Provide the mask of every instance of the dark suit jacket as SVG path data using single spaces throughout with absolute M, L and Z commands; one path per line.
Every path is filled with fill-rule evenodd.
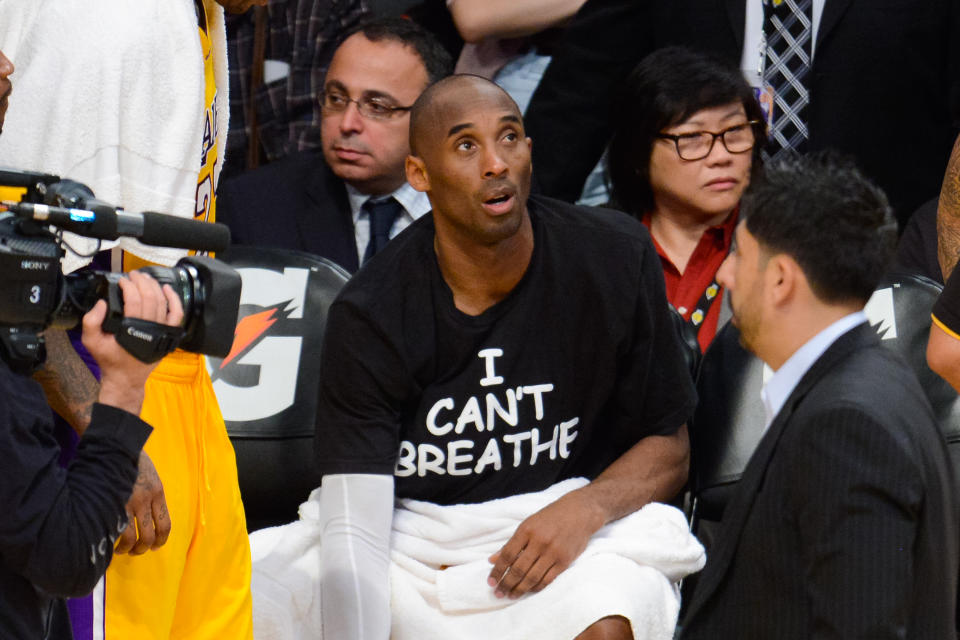
M 902 224 L 917 207 L 938 191 L 960 119 L 960 0 L 826 0 L 820 24 L 810 79 L 811 101 L 806 113 L 810 127 L 809 151 L 832 147 L 855 157 L 861 167 L 887 192 Z M 569 26 L 526 113 L 526 129 L 532 140 L 536 184 L 543 193 L 570 200 L 576 198 L 609 137 L 609 105 L 616 88 L 641 58 L 658 47 L 677 44 L 717 54 L 739 66 L 742 50 L 746 0 L 605 0 L 587 2 Z
M 224 182 L 217 191 L 217 217 L 230 227 L 233 244 L 291 249 L 307 252 L 333 261 L 351 273 L 357 272 L 359 263 L 353 222 L 345 185 L 326 165 L 321 152 L 301 152 Z
M 724 513 L 721 532 L 694 593 L 683 627 L 682 639 L 697 639 L 886 638 L 937 639 L 954 638 L 960 520 L 953 474 L 944 441 L 918 382 L 898 356 L 880 346 L 874 330 L 865 324 L 841 336 L 806 373 L 762 439 Z

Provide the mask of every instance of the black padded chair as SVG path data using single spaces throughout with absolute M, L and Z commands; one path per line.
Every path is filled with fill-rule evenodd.
M 212 382 L 236 453 L 240 489 L 250 531 L 296 520 L 298 506 L 321 481 L 314 460 L 314 438 L 320 354 L 329 305 L 349 278 L 349 273 L 326 259 L 295 251 L 250 247 L 235 247 L 218 256 L 239 271 L 243 280 L 239 317 L 233 349 L 225 359 L 209 358 Z
M 731 323 L 722 328 L 703 357 L 697 380 L 699 403 L 691 424 L 691 524 L 696 532 L 704 521 L 719 521 L 732 493 L 763 433 L 765 418 L 760 393 L 763 384 L 764 364 L 739 344 L 739 332 Z M 930 327 L 930 312 L 942 286 L 922 276 L 893 274 L 884 279 L 865 309 L 869 320 L 881 336 L 883 345 L 899 353 L 914 370 L 932 406 L 947 440 L 956 468 L 960 471 L 960 397 L 950 386 L 927 366 L 925 355 Z

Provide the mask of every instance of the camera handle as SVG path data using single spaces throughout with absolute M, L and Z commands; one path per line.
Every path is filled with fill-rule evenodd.
M 118 344 L 140 361 L 148 364 L 156 362 L 177 348 L 185 333 L 181 327 L 165 325 L 142 319 L 124 317 L 122 297 L 119 286 L 116 281 L 108 281 L 105 298 L 109 306 L 102 327 L 105 332 L 114 334 Z

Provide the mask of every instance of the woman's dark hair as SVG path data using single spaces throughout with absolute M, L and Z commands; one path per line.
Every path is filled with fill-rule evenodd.
M 742 103 L 748 120 L 757 120 L 762 123 L 755 127 L 756 142 L 753 151 L 753 173 L 760 168 L 760 151 L 767 142 L 763 114 L 752 89 L 746 82 L 739 69 L 716 58 L 680 47 L 666 47 L 651 53 L 632 71 L 615 100 L 612 117 L 613 134 L 608 151 L 607 166 L 613 201 L 622 209 L 639 217 L 653 209 L 654 201 L 649 176 L 650 157 L 658 134 L 668 127 L 684 121 L 698 111 L 737 102 Z

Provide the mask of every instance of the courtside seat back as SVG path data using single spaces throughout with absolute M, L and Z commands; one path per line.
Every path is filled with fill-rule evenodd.
M 727 323 L 717 334 L 702 359 L 697 379 L 698 405 L 691 423 L 691 489 L 699 519 L 720 520 L 723 509 L 758 443 L 763 434 L 765 417 L 761 396 L 765 365 L 739 344 L 740 331 L 731 323 Z
M 697 379 L 699 403 L 691 424 L 691 490 L 695 520 L 718 520 L 764 431 L 765 417 L 760 393 L 765 379 L 771 375 L 769 368 L 739 344 L 739 331 L 730 323 L 721 329 L 703 357 Z M 864 308 L 869 322 L 877 330 L 882 345 L 900 354 L 916 374 L 933 408 L 949 446 L 954 463 L 960 466 L 960 396 L 927 366 L 925 355 L 930 328 L 931 309 L 941 289 L 940 285 L 922 276 L 893 274 L 884 279 Z
M 934 411 L 948 444 L 955 468 L 960 471 L 960 396 L 947 382 L 929 368 L 926 361 L 926 349 L 929 338 L 932 308 L 942 289 L 942 285 L 923 276 L 908 274 L 892 274 L 885 277 L 869 302 L 865 310 L 871 323 L 877 329 L 882 344 L 900 354 L 915 373 Z
M 225 423 L 236 453 L 239 482 L 250 531 L 297 519 L 297 507 L 320 482 L 314 459 L 314 436 L 321 347 L 329 306 L 350 276 L 335 263 L 310 254 L 288 250 L 253 247 L 235 247 L 218 256 L 237 270 L 243 281 L 239 317 L 232 349 L 225 359 L 208 358 L 208 367 Z

